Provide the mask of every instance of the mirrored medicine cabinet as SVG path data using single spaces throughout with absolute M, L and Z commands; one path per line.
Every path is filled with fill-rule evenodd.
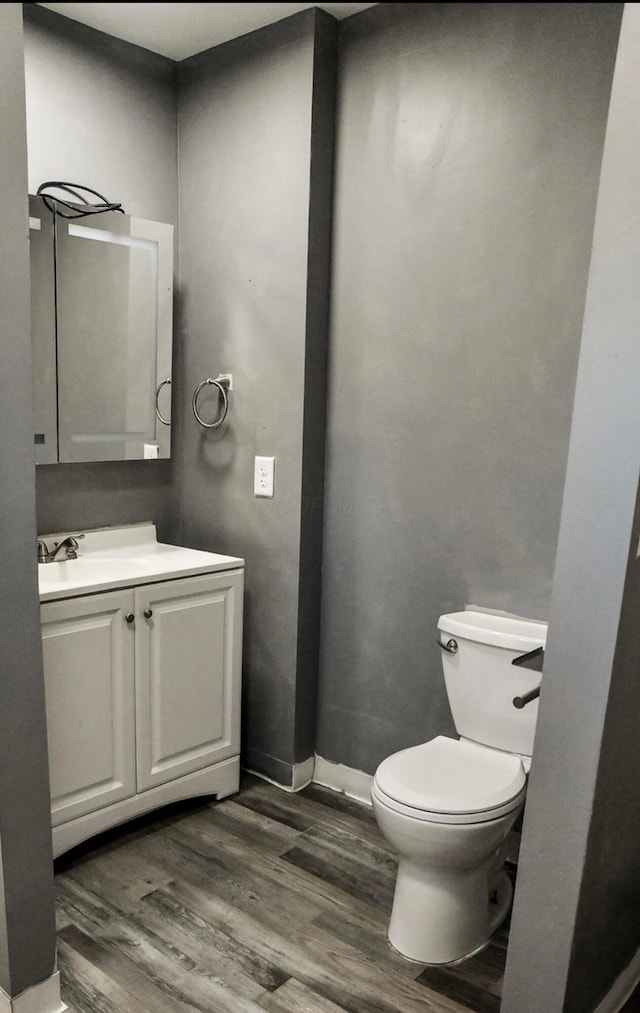
M 40 197 L 29 197 L 29 210 L 35 451 L 38 464 L 166 458 L 170 457 L 173 276 L 173 226 L 130 216 L 114 211 L 69 220 L 51 212 Z

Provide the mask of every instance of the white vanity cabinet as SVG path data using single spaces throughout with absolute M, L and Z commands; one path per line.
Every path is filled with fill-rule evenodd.
M 243 569 L 238 568 L 164 580 L 154 580 L 127 587 L 42 601 L 41 612 L 54 851 L 56 855 L 100 831 L 169 802 L 206 793 L 223 797 L 239 789 Z M 62 565 L 72 570 L 74 560 Z

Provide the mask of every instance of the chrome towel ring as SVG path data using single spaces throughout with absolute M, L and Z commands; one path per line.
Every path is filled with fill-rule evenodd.
M 195 389 L 192 400 L 192 408 L 195 419 L 204 429 L 214 429 L 219 427 L 224 421 L 226 417 L 228 409 L 228 398 L 229 380 L 225 377 L 219 377 L 216 379 L 208 378 L 201 382 Z M 223 401 L 222 411 L 218 419 L 212 423 L 208 423 L 203 420 L 198 412 L 197 401 L 199 395 L 203 388 L 210 385 L 217 387 Z
M 161 414 L 159 408 L 158 400 L 161 389 L 166 385 L 171 385 L 171 377 L 168 377 L 160 382 L 156 389 L 155 404 L 155 413 L 158 420 L 165 425 L 170 425 L 170 421 L 165 419 Z

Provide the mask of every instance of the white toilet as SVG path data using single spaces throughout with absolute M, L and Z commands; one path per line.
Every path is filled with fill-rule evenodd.
M 449 963 L 467 957 L 486 943 L 508 913 L 512 896 L 511 880 L 503 869 L 508 835 L 523 807 L 538 710 L 538 700 L 526 698 L 540 683 L 540 673 L 511 662 L 546 645 L 547 624 L 470 610 L 441 616 L 438 623 L 446 689 L 459 740 L 441 736 L 388 757 L 377 768 L 372 787 L 373 808 L 382 833 L 400 856 L 388 937 L 394 948 L 410 959 L 429 964 Z

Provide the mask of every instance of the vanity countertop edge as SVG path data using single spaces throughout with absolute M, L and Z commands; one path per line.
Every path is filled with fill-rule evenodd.
M 82 531 L 76 559 L 38 564 L 39 598 L 41 603 L 85 595 L 211 573 L 244 569 L 244 559 L 170 544 L 157 541 L 156 526 L 150 522 L 140 524 Z M 62 534 L 39 536 L 49 542 L 64 538 Z

